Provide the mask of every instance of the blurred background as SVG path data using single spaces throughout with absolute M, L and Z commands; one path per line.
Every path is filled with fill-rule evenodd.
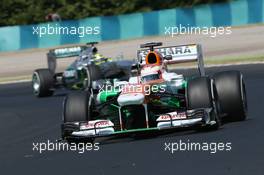
M 232 64 L 244 62 L 255 62 L 264 61 L 264 42 L 263 38 L 264 34 L 264 0 L 148 0 L 40 0 L 1 0 L 0 11 L 0 62 L 2 66 L 0 70 L 0 82 L 13 79 L 30 79 L 31 74 L 34 69 L 47 67 L 46 55 L 50 48 L 54 48 L 84 44 L 88 42 L 95 41 L 99 42 L 98 47 L 100 53 L 108 57 L 116 58 L 121 55 L 126 59 L 135 59 L 140 44 L 148 42 L 163 42 L 164 46 L 178 45 L 194 43 L 199 43 L 203 46 L 203 51 L 206 64 Z M 172 36 L 166 34 L 166 28 L 179 26 L 190 27 L 210 28 L 229 27 L 231 31 L 229 34 L 218 35 L 214 37 L 210 34 L 179 34 Z M 48 26 L 55 27 L 81 28 L 88 27 L 100 29 L 99 34 L 88 34 L 81 37 L 79 34 L 52 34 L 40 36 L 34 33 L 34 29 Z M 70 59 L 61 60 L 62 69 L 70 64 L 74 58 Z
M 20 25 L 41 23 L 47 20 L 45 17 L 49 14 L 57 13 L 61 18 L 62 20 L 79 19 L 88 17 L 101 16 L 106 16 L 124 14 L 132 13 L 137 12 L 147 12 L 155 10 L 166 9 L 180 7 L 191 7 L 196 5 L 223 2 L 227 2 L 231 0 L 227 0 L 163 0 L 40 0 L 1 0 L 0 12 L 0 26 Z

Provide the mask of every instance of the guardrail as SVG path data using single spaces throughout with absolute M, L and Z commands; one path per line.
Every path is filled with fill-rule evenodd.
M 156 11 L 145 13 L 136 13 L 125 15 L 102 17 L 94 17 L 77 20 L 70 20 L 57 23 L 44 23 L 33 25 L 16 26 L 0 27 L 0 52 L 7 51 L 13 51 L 32 48 L 44 48 L 57 46 L 66 44 L 85 43 L 91 41 L 98 41 L 115 40 L 137 38 L 145 36 L 158 35 L 164 35 L 165 31 L 165 27 L 182 25 L 183 26 L 225 26 L 237 26 L 264 22 L 264 0 L 235 0 L 229 3 L 225 3 L 206 5 L 197 6 L 193 8 L 180 8 Z M 69 28 L 81 29 L 85 27 L 90 27 L 88 32 L 95 32 L 92 34 L 85 34 L 83 37 L 80 33 L 72 34 L 48 34 L 41 36 L 34 31 L 43 27 L 48 27 L 56 29 L 68 27 Z

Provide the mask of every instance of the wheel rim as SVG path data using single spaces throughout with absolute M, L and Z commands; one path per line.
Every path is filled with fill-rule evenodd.
M 33 91 L 35 95 L 38 95 L 40 91 L 40 80 L 38 75 L 35 71 L 32 78 L 32 83 Z

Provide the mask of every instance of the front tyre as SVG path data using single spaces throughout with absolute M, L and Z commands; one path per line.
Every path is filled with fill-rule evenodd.
M 83 91 L 80 91 L 69 94 L 65 99 L 64 104 L 64 123 L 69 122 L 76 122 L 89 121 L 91 114 L 89 103 L 90 97 L 90 93 Z
M 32 82 L 33 94 L 37 97 L 45 97 L 52 96 L 54 92 L 53 88 L 54 86 L 54 78 L 52 74 L 49 69 L 38 69 L 34 71 L 32 77 Z
M 65 98 L 63 106 L 63 121 L 64 125 L 66 123 L 83 122 L 87 122 L 91 119 L 92 101 L 92 97 L 90 94 L 90 93 L 83 91 L 80 91 L 69 94 L 66 98 Z M 62 138 L 64 139 L 68 137 L 66 136 L 70 136 L 72 131 L 66 128 L 62 127 Z M 73 141 L 74 140 L 67 140 L 71 142 Z

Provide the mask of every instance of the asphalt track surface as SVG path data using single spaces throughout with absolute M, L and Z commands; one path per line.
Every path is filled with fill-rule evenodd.
M 246 65 L 210 68 L 207 72 L 213 72 L 231 69 L 241 70 L 244 75 L 246 83 L 249 107 L 249 112 L 248 119 L 243 122 L 237 122 L 225 124 L 221 129 L 211 132 L 204 132 L 182 131 L 159 135 L 143 139 L 127 138 L 115 139 L 110 142 L 101 142 L 99 151 L 87 151 L 83 154 L 73 151 L 48 151 L 41 153 L 32 150 L 33 147 L 32 142 L 47 142 L 47 140 L 55 141 L 60 135 L 60 127 L 62 108 L 62 103 L 65 92 L 58 92 L 54 97 L 38 99 L 32 96 L 31 92 L 30 83 L 24 83 L 1 85 L 0 88 L 0 174 L 98 174 L 123 174 L 127 175 L 144 174 L 211 174 L 215 175 L 232 174 L 244 175 L 242 174 L 263 175 L 264 169 L 264 126 L 263 108 L 264 106 L 264 64 Z M 219 151 L 213 154 L 208 151 L 175 151 L 172 155 L 169 151 L 164 151 L 164 143 L 175 142 L 179 143 L 180 139 L 183 142 L 206 142 L 210 143 L 217 142 L 231 142 L 232 146 L 231 151 Z M 183 70 L 184 74 L 190 70 Z

